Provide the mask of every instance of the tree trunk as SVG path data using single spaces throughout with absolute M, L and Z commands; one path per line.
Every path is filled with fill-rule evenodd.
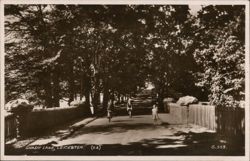
M 80 100 L 82 100 L 83 96 L 83 76 L 81 76 L 80 83 Z
M 50 72 L 46 72 L 45 74 L 44 81 L 45 97 L 45 105 L 47 108 L 51 108 L 53 106 L 52 93 L 51 86 L 52 88 L 51 83 L 51 74 Z
M 159 94 L 157 100 L 159 106 L 159 110 L 162 111 L 164 111 L 164 106 L 163 101 L 164 97 L 163 99 L 164 95 L 164 87 L 163 87 L 159 89 L 159 93 L 157 94 Z
M 119 92 L 117 98 L 118 99 L 117 102 L 120 103 L 121 103 L 121 94 Z
M 84 80 L 85 84 L 84 82 L 85 86 L 84 85 L 85 88 L 84 93 L 86 100 L 86 105 L 88 109 L 90 106 L 90 99 L 91 89 L 90 78 L 86 76 L 85 75 Z
M 87 108 L 91 107 L 90 106 L 90 92 L 87 88 L 85 91 L 85 92 L 84 96 L 85 94 Z
M 98 106 L 100 102 L 100 93 L 99 84 L 100 82 L 98 76 L 97 76 L 91 80 L 94 82 L 90 83 L 94 85 L 92 86 L 94 93 L 93 92 L 93 97 L 92 102 L 93 100 L 93 105 L 95 113 L 96 113 Z
M 95 114 L 96 114 L 98 107 L 99 93 L 97 90 L 94 94 L 93 101 L 93 105 Z
M 69 78 L 68 76 L 69 88 L 69 96 L 68 105 L 70 105 L 70 104 L 74 99 L 74 94 L 75 93 L 74 89 L 75 91 L 74 87 L 75 85 L 74 86 L 74 81 L 73 77 L 74 79 L 73 66 L 71 66 L 71 70 L 69 75 L 71 76 Z
M 103 97 L 103 111 L 106 111 L 107 109 L 109 97 L 109 90 L 107 86 L 105 84 L 104 88 Z
M 69 79 L 69 96 L 68 105 L 70 105 L 70 104 L 74 99 L 74 84 L 73 79 Z
M 60 105 L 59 100 L 60 102 L 60 93 L 59 95 L 60 90 L 59 87 L 60 89 L 59 84 L 59 74 L 56 72 L 54 72 L 53 77 L 53 106 L 55 107 L 59 107 Z

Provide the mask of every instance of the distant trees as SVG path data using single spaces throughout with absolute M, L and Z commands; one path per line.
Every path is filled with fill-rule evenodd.
M 105 5 L 5 5 L 5 31 L 6 35 L 5 48 L 5 64 L 6 102 L 24 95 L 30 100 L 48 107 L 59 106 L 60 98 L 68 98 L 69 104 L 78 95 L 85 96 L 87 105 L 91 103 L 96 108 L 100 101 L 100 93 L 104 94 L 103 108 L 107 107 L 107 100 L 113 94 L 124 95 L 135 93 L 139 87 L 143 87 L 146 81 L 151 81 L 156 87 L 156 91 L 160 96 L 159 103 L 165 96 L 173 96 L 172 91 L 180 92 L 186 94 L 199 96 L 196 90 L 201 89 L 209 92 L 211 100 L 216 104 L 225 100 L 241 100 L 244 87 L 244 6 L 205 6 L 199 13 L 197 18 L 190 14 L 187 5 Z M 215 15 L 216 19 L 212 20 Z

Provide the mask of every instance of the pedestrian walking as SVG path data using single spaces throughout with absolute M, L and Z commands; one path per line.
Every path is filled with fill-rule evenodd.
M 127 111 L 129 115 L 130 119 L 132 116 L 132 109 L 133 111 L 132 104 L 132 100 L 130 96 L 127 101 Z
M 107 111 L 107 117 L 109 121 L 110 122 L 111 122 L 112 114 L 112 101 L 111 98 L 108 102 Z

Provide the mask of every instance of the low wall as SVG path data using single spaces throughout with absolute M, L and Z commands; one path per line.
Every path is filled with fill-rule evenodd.
M 28 132 L 26 133 L 29 135 L 36 134 L 34 133 L 39 133 L 47 129 L 70 121 L 75 119 L 89 115 L 90 115 L 90 111 L 82 105 L 83 106 L 76 107 L 78 106 L 74 106 L 62 108 L 51 108 L 40 110 L 35 110 L 28 114 L 26 128 Z
M 54 127 L 58 125 L 61 125 L 70 121 L 77 119 L 77 118 L 86 117 L 90 115 L 90 109 L 88 108 L 84 105 L 79 105 L 81 106 L 72 106 L 63 108 L 61 107 L 36 110 L 35 109 L 31 112 L 27 114 L 26 118 L 26 124 L 22 127 L 25 129 L 25 133 L 27 136 L 31 136 L 41 134 L 39 133 L 45 132 L 49 129 Z M 5 130 L 7 130 L 5 133 L 5 137 L 7 140 L 14 135 L 15 130 L 12 130 L 13 132 L 7 129 L 13 129 L 17 128 L 12 126 L 17 125 L 12 122 L 15 122 L 15 117 L 11 117 L 9 116 L 5 118 Z
M 171 117 L 172 118 L 174 123 L 179 124 L 187 124 L 188 122 L 188 111 L 187 106 L 180 106 L 179 104 L 173 103 L 168 103 L 169 112 Z
M 198 104 L 194 104 L 187 106 L 182 106 L 178 104 L 174 103 L 168 103 L 168 106 L 170 111 L 170 115 L 174 120 L 175 118 L 175 122 L 181 124 L 194 124 L 206 127 L 211 130 L 215 130 L 216 128 L 216 123 L 215 106 L 205 105 Z

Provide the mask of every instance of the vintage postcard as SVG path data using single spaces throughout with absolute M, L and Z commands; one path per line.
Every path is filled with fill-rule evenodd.
M 94 1 L 68 0 L 0 0 L 1 58 L 1 160 L 186 160 L 245 161 L 249 160 L 249 42 L 249 2 L 244 0 L 236 1 L 204 1 L 200 0 L 178 1 L 167 0 L 153 1 L 144 0 L 138 1 L 124 0 L 114 1 L 100 0 Z

